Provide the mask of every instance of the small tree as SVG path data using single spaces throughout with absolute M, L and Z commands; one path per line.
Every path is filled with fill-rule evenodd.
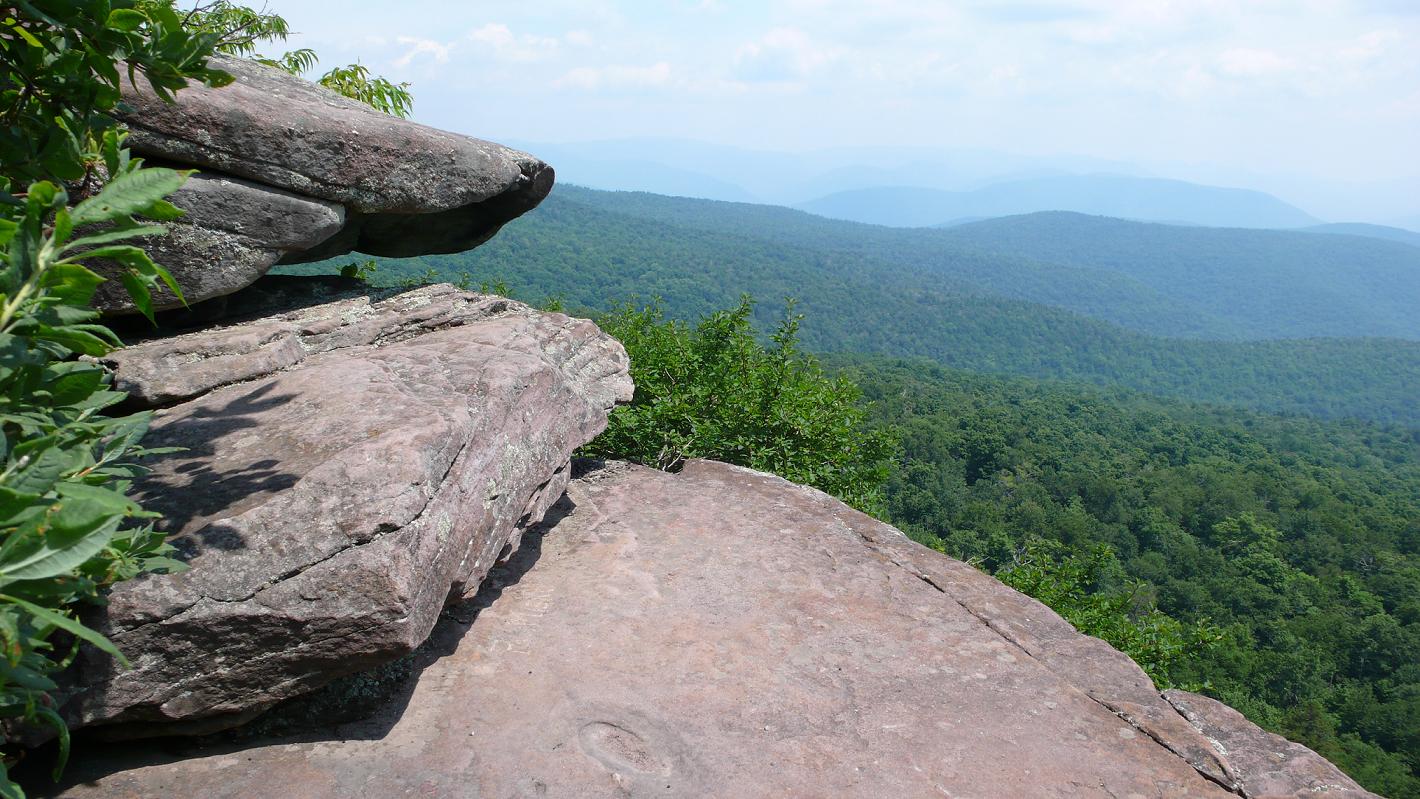
M 613 412 L 608 429 L 585 449 L 594 456 L 622 458 L 666 470 L 676 470 L 688 458 L 712 458 L 769 472 L 828 492 L 863 510 L 878 510 L 896 442 L 888 431 L 869 428 L 857 387 L 845 378 L 826 376 L 816 359 L 798 349 L 799 317 L 790 305 L 767 346 L 757 339 L 750 323 L 752 300 L 744 298 L 737 307 L 710 315 L 695 327 L 664 319 L 660 306 L 626 307 L 597 321 L 628 349 L 636 392 L 632 403 Z
M 314 51 L 304 48 L 286 52 L 273 58 L 256 52 L 262 43 L 284 42 L 290 34 L 288 21 L 278 15 L 222 0 L 196 5 L 184 15 L 184 23 L 190 30 L 214 33 L 221 37 L 217 52 L 249 58 L 263 64 L 300 76 L 314 69 L 320 61 Z M 372 76 L 366 66 L 357 63 L 329 70 L 314 81 L 319 85 L 396 117 L 407 118 L 412 110 L 413 99 L 407 83 L 394 83 L 381 76 Z

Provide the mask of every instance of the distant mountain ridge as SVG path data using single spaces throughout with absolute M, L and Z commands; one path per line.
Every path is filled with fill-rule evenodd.
M 1147 268 L 1132 278 L 1118 262 L 1081 268 L 998 251 L 962 238 L 961 229 L 893 229 L 826 219 L 785 208 L 583 189 L 562 185 L 535 211 L 508 225 L 498 237 L 471 253 L 382 262 L 376 278 L 393 283 L 407 277 L 503 281 L 528 298 L 559 296 L 570 309 L 609 309 L 624 302 L 662 299 L 671 318 L 690 319 L 734 304 L 742 292 L 760 299 L 757 323 L 771 329 L 786 297 L 796 297 L 804 314 L 803 342 L 813 350 L 928 356 L 944 364 L 972 370 L 1119 385 L 1165 396 L 1332 417 L 1356 417 L 1420 428 L 1413 387 L 1420 384 L 1420 341 L 1376 338 L 1322 338 L 1296 320 L 1256 319 L 1230 312 L 1225 298 L 1213 310 L 1153 288 Z M 1414 247 L 1353 237 L 1274 231 L 1221 231 L 1103 220 L 1102 225 L 1234 235 L 1242 248 L 1295 239 L 1324 248 L 1362 245 L 1410 255 Z M 1279 324 L 1307 340 L 1209 341 L 1202 337 L 1248 338 Z M 331 272 L 343 263 L 284 268 L 299 273 Z M 1194 340 L 1164 338 L 1137 331 L 1188 333 Z M 1401 292 L 1382 285 L 1376 294 Z
M 1399 242 L 1420 247 L 1420 232 L 1398 227 L 1363 223 L 1332 223 L 1301 228 L 1307 232 L 1359 236 Z
M 920 273 L 919 281 L 955 284 L 976 293 L 1050 305 L 1154 335 L 1191 338 L 1242 339 L 1380 336 L 1420 340 L 1420 258 L 1416 248 L 1390 241 L 1279 230 L 1226 229 L 1145 223 L 1062 212 L 1048 212 L 965 223 L 945 229 L 899 229 L 828 219 L 785 208 L 619 192 L 605 193 L 565 186 L 557 191 L 595 207 L 677 225 L 809 249 L 834 251 Z
M 944 238 L 957 245 L 1075 268 L 1102 270 L 1135 280 L 1186 307 L 1227 320 L 1248 331 L 1246 338 L 1310 336 L 1349 337 L 1361 335 L 1420 339 L 1420 248 L 1372 236 L 1337 236 L 1308 232 L 1179 226 L 1129 221 L 1064 212 L 1045 212 L 964 224 L 944 231 Z
M 966 192 L 910 187 L 882 187 L 840 192 L 799 204 L 795 208 L 828 217 L 898 227 L 927 227 L 969 217 L 1002 217 L 1044 211 L 1067 211 L 1128 219 L 1224 227 L 1293 228 L 1314 225 L 1319 221 L 1307 213 L 1271 195 L 1259 191 L 1208 186 L 1174 180 L 1114 175 L 1072 175 L 999 182 Z

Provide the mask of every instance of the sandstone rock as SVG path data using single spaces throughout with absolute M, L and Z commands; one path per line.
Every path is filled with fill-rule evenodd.
M 308 250 L 324 241 L 341 228 L 345 217 L 344 207 L 338 203 L 311 198 L 244 180 L 212 174 L 197 173 L 169 198 L 188 213 L 184 221 L 245 237 L 283 255 Z
M 1210 797 L 1285 795 L 1365 796 L 1350 780 L 1292 782 L 1288 772 L 1255 791 L 1258 769 L 1278 746 L 1235 718 L 1215 747 L 1209 722 L 1185 719 L 1109 646 L 1078 634 L 1050 610 L 972 569 L 911 543 L 900 533 L 817 492 L 748 470 L 701 461 L 676 476 L 618 464 L 599 466 L 572 483 L 565 500 L 466 610 L 473 623 L 446 619 L 433 638 L 444 657 L 427 657 L 409 695 L 368 720 L 281 739 L 170 754 L 120 747 L 78 754 L 66 797 L 135 797 L 180 792 L 214 798 L 255 796 L 720 797 Z
M 217 58 L 212 63 L 236 76 L 236 83 L 216 90 L 194 85 L 179 93 L 175 104 L 164 103 L 145 85 L 124 87 L 131 148 L 137 153 L 247 179 L 308 196 L 341 203 L 349 210 L 346 227 L 326 246 L 299 257 L 316 260 L 357 249 L 368 254 L 398 256 L 465 250 L 482 242 L 506 222 L 533 207 L 552 189 L 552 168 L 526 153 L 393 117 L 284 72 L 243 59 Z
M 1261 729 L 1232 708 L 1211 698 L 1179 690 L 1169 690 L 1163 695 L 1183 716 L 1206 736 L 1233 764 L 1242 781 L 1242 792 L 1248 797 L 1264 797 L 1367 796 L 1373 795 L 1360 790 L 1353 781 L 1332 764 L 1308 748 Z
M 435 286 L 377 302 L 348 300 L 224 329 L 161 340 L 112 355 L 119 382 L 155 403 L 187 400 L 159 412 L 145 445 L 187 448 L 162 458 L 136 489 L 147 506 L 162 513 L 192 569 L 181 574 L 149 576 L 118 586 L 94 624 L 134 659 L 133 669 L 118 672 L 105 657 L 83 660 L 73 681 L 78 692 L 65 708 L 75 726 L 123 724 L 121 735 L 220 729 L 338 677 L 403 656 L 425 640 L 446 600 L 476 586 L 494 562 L 516 548 L 521 534 L 563 492 L 570 453 L 603 429 L 612 404 L 631 397 L 625 351 L 589 322 L 536 312 L 507 300 Z
M 212 62 L 237 77 L 234 84 L 218 89 L 194 85 L 178 93 L 176 103 L 163 102 L 146 83 L 124 84 L 125 109 L 120 115 L 131 131 L 127 142 L 135 153 L 166 164 L 201 170 L 172 200 L 189 213 L 168 237 L 149 239 L 144 246 L 173 273 L 189 304 L 222 296 L 251 283 L 276 264 L 320 261 L 357 250 L 370 255 L 400 257 L 464 251 L 484 242 L 509 221 L 535 207 L 552 190 L 554 171 L 533 156 L 490 142 L 439 130 L 391 116 L 287 73 L 243 59 L 217 57 Z M 130 313 L 135 310 L 120 286 L 104 285 L 95 306 L 107 313 Z M 157 308 L 172 308 L 181 304 L 164 289 L 155 295 Z
M 170 224 L 168 235 L 142 241 L 152 256 L 171 271 L 189 304 L 228 294 L 255 282 L 284 256 L 309 250 L 340 231 L 345 219 L 344 207 L 334 202 L 313 199 L 246 181 L 197 173 L 169 199 L 187 212 L 182 221 Z M 112 310 L 131 308 L 128 296 L 116 280 L 100 285 L 97 305 Z M 154 306 L 159 310 L 180 307 L 182 303 L 163 286 L 154 292 Z M 100 273 L 107 271 L 99 264 Z

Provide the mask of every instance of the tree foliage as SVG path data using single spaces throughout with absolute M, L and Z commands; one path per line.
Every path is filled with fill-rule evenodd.
M 1420 384 L 1420 341 L 1360 338 L 1251 341 L 1186 340 L 1151 336 L 1057 307 L 1084 308 L 1086 298 L 1097 308 L 1147 321 L 1180 312 L 1129 289 L 1132 283 L 1107 273 L 1081 271 L 920 238 L 925 234 L 950 232 L 876 228 L 817 218 L 786 209 L 622 192 L 599 192 L 561 184 L 536 210 L 510 223 L 491 241 L 468 253 L 381 261 L 379 281 L 393 284 L 431 269 L 443 280 L 469 273 L 475 283 L 503 279 L 534 295 L 560 292 L 570 307 L 608 311 L 629 296 L 660 297 L 670 318 L 693 319 L 734 304 L 742 292 L 759 297 L 796 296 L 806 317 L 800 334 L 803 347 L 814 352 L 852 352 L 927 357 L 954 368 L 1127 387 L 1155 394 L 1274 411 L 1420 426 L 1415 386 Z M 1254 269 L 1246 257 L 1259 243 L 1241 236 L 1229 262 L 1241 273 Z M 310 274 L 339 269 L 341 262 L 279 268 L 290 273 Z M 773 308 L 759 308 L 754 317 L 759 330 L 773 329 Z M 1340 237 L 1277 232 L 1334 246 Z M 1392 266 L 1420 276 L 1420 261 L 1393 261 Z
M 152 317 L 151 292 L 160 281 L 181 297 L 170 275 L 132 241 L 166 232 L 160 223 L 182 213 L 165 199 L 187 176 L 174 170 L 145 168 L 122 147 L 122 134 L 110 114 L 119 101 L 120 81 L 145 80 L 165 100 L 193 79 L 223 86 L 231 76 L 206 66 L 221 34 L 188 29 L 170 5 L 128 0 L 81 3 L 35 0 L 0 9 L 0 156 L 0 391 L 0 724 L 0 743 L 18 726 L 46 723 L 55 729 L 61 744 L 56 776 L 67 754 L 67 732 L 52 699 L 54 678 L 84 641 L 121 660 L 113 644 L 75 619 L 75 606 L 99 601 L 104 587 L 147 570 L 180 568 L 146 512 L 126 495 L 139 466 L 148 414 L 116 416 L 109 413 L 124 395 L 109 388 L 109 377 L 100 365 L 77 357 L 101 355 L 119 342 L 88 306 L 102 278 L 83 264 L 103 258 L 142 312 Z M 0 763 L 0 797 L 23 795 L 8 778 L 8 760 Z
M 689 458 L 710 458 L 773 473 L 824 490 L 863 510 L 876 509 L 890 468 L 893 443 L 889 432 L 868 430 L 858 390 L 849 380 L 826 376 L 815 359 L 799 350 L 797 340 L 800 318 L 790 306 L 767 344 L 759 342 L 750 324 L 752 302 L 744 297 L 736 307 L 708 315 L 695 327 L 665 319 L 657 305 L 638 309 L 632 305 L 598 320 L 604 330 L 627 346 L 636 393 L 632 403 L 614 410 L 607 431 L 586 447 L 590 455 L 621 458 L 672 471 Z
M 994 573 L 1004 583 L 1043 602 L 1085 634 L 1101 638 L 1134 660 L 1160 688 L 1177 687 L 1199 690 L 1205 687 L 1186 678 L 1187 667 L 1222 641 L 1223 632 L 1205 621 L 1185 624 L 1163 612 L 1145 598 L 1148 589 L 1143 582 L 1126 578 L 1112 548 L 1101 543 L 1074 550 L 1050 539 L 1032 538 L 1020 545 L 1009 560 Z
M 300 76 L 313 70 L 320 60 L 310 48 L 301 48 L 270 57 L 257 53 L 263 43 L 284 42 L 291 33 L 288 22 L 279 15 L 222 0 L 217 0 L 192 7 L 184 16 L 184 24 L 192 30 L 215 33 L 219 38 L 218 52 L 250 58 L 260 63 Z M 394 83 L 381 76 L 373 76 L 365 66 L 357 63 L 330 69 L 315 80 L 319 85 L 396 117 L 407 118 L 412 111 L 413 100 L 408 83 Z M 157 0 L 170 3 L 174 0 Z
M 206 59 L 220 39 L 216 32 L 188 32 L 173 8 L 135 0 L 81 3 L 58 0 L 35 0 L 0 8 L 0 169 L 13 188 L 38 179 L 77 181 L 86 178 L 96 158 L 96 135 L 115 125 L 109 113 L 118 102 L 121 82 L 141 75 L 161 97 L 168 98 L 192 79 L 218 86 L 230 82 L 231 76 L 206 66 Z
M 1265 415 L 1017 379 L 1005 379 L 947 370 L 923 361 L 831 359 L 862 387 L 876 421 L 901 432 L 902 456 L 886 487 L 886 518 L 917 540 L 974 563 L 1051 606 L 1076 625 L 1129 653 L 1158 681 L 1202 689 L 1244 712 L 1251 720 L 1320 751 L 1372 790 L 1388 796 L 1419 796 L 1420 640 L 1420 436 L 1409 430 Z

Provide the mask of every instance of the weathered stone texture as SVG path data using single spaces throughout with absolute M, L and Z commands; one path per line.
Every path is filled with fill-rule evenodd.
M 535 157 L 498 144 L 424 126 L 383 113 L 287 73 L 243 59 L 217 57 L 213 63 L 237 77 L 233 84 L 217 89 L 194 85 L 178 93 L 176 103 L 163 102 L 145 83 L 124 84 L 129 146 L 138 154 L 158 162 L 201 170 L 172 200 L 188 213 L 169 239 L 153 238 L 144 244 L 172 272 L 189 303 L 220 297 L 251 283 L 275 264 L 317 261 L 353 252 L 396 257 L 464 251 L 484 242 L 510 220 L 535 207 L 551 190 L 555 172 Z M 112 313 L 132 312 L 133 307 L 119 287 L 104 287 L 96 307 Z M 155 295 L 157 308 L 173 308 L 182 304 L 164 289 Z
M 1368 796 L 1334 771 L 1318 782 L 1310 769 L 1269 763 L 1278 741 L 1259 739 L 1249 723 L 1230 717 L 1218 733 L 1209 708 L 1175 710 L 1125 658 L 1101 642 L 1081 635 L 1048 609 L 969 567 L 917 546 L 900 533 L 816 491 L 737 467 L 697 460 L 676 476 L 621 464 L 600 465 L 572 483 L 567 498 L 508 565 L 494 573 L 462 622 L 449 618 L 435 631 L 434 646 L 409 694 L 372 719 L 239 748 L 187 752 L 187 759 L 117 750 L 85 763 L 65 796 L 137 797 L 181 790 L 215 799 L 265 795 L 483 797 L 1155 797 Z M 1291 763 L 1315 764 L 1316 755 L 1289 744 Z M 117 762 L 133 768 L 102 777 Z
M 155 403 L 186 400 L 159 412 L 145 445 L 185 449 L 161 458 L 136 491 L 147 506 L 162 513 L 191 568 L 181 574 L 147 576 L 115 588 L 105 613 L 93 622 L 135 661 L 133 670 L 117 670 L 104 656 L 85 659 L 75 682 L 81 689 L 65 710 L 78 725 L 122 725 L 123 736 L 222 728 L 339 676 L 404 655 L 425 640 L 446 600 L 472 588 L 561 493 L 571 452 L 603 429 L 613 403 L 631 398 L 627 359 L 621 346 L 588 322 L 536 312 L 509 300 L 434 286 L 375 303 L 351 299 L 221 330 L 164 339 L 112 355 L 120 385 Z

